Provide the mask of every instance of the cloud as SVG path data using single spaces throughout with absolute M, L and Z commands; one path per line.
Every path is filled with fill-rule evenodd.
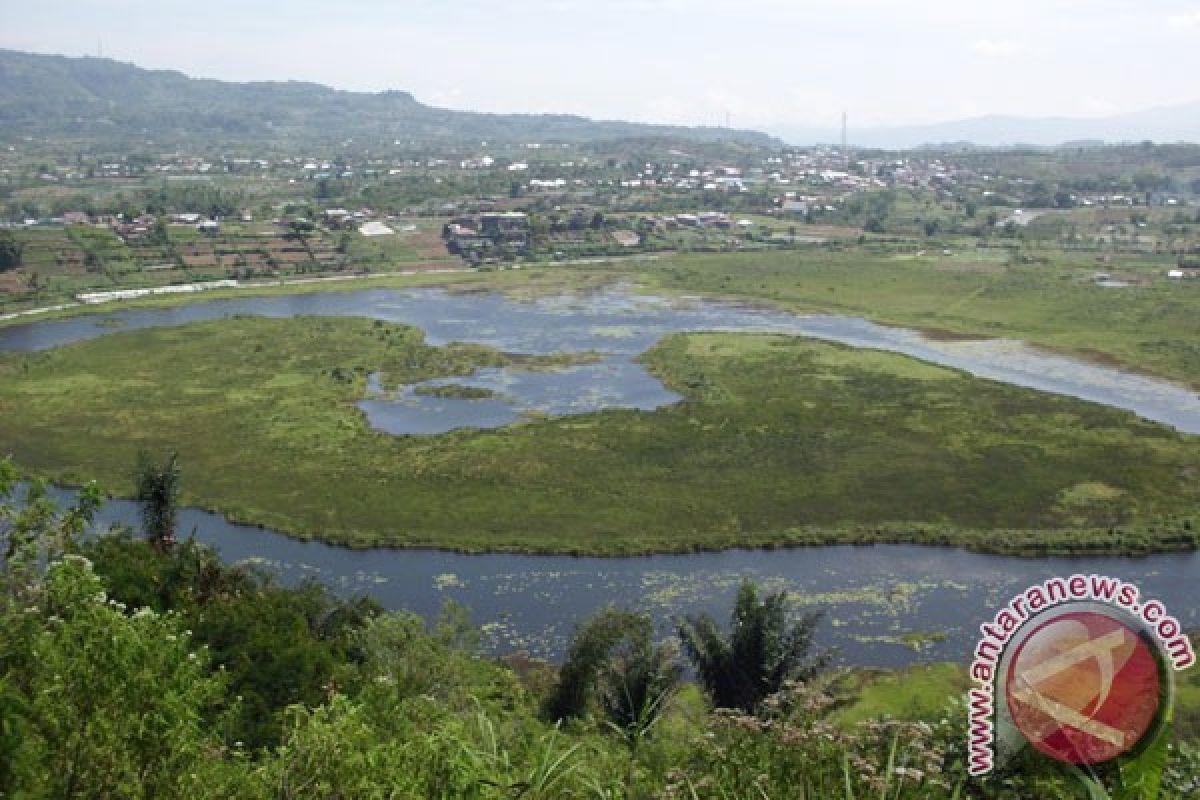
M 1008 57 L 1021 53 L 1026 49 L 1024 44 L 1013 40 L 996 40 L 984 39 L 976 41 L 972 44 L 972 50 L 978 54 L 991 57 Z
M 1167 21 L 1170 28 L 1180 31 L 1185 31 L 1200 28 L 1200 10 L 1189 13 L 1171 16 Z

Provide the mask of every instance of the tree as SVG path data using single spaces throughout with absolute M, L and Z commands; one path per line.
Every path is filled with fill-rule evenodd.
M 204 786 L 199 774 L 222 744 L 211 735 L 203 717 L 221 700 L 223 689 L 221 677 L 210 674 L 204 651 L 196 652 L 176 617 L 143 610 L 128 616 L 122 606 L 110 601 L 87 559 L 70 555 L 50 566 L 38 615 L 11 613 L 0 620 L 9 639 L 0 659 L 0 705 L 5 685 L 14 701 L 2 716 L 22 734 L 0 769 L 0 796 L 80 798 L 105 797 L 141 798 L 195 796 Z
M 701 682 L 716 707 L 738 709 L 753 714 L 764 699 L 777 692 L 790 680 L 810 680 L 827 666 L 830 656 L 825 652 L 812 653 L 813 638 L 821 613 L 806 614 L 789 626 L 786 610 L 786 593 L 780 592 L 760 600 L 757 587 L 747 580 L 740 587 L 733 612 L 731 631 L 728 638 L 724 637 L 711 617 L 706 614 L 688 616 L 678 627 L 685 652 L 695 667 Z
M 609 608 L 600 612 L 580 625 L 573 637 L 555 689 L 545 703 L 546 716 L 554 722 L 584 715 L 592 698 L 597 699 L 611 724 L 624 734 L 641 738 L 653 724 L 679 678 L 679 673 L 668 649 L 652 644 L 652 624 L 648 616 Z
M 177 459 L 177 453 L 173 453 L 161 464 L 154 461 L 147 452 L 141 452 L 135 472 L 136 500 L 140 504 L 144 533 L 157 549 L 165 551 L 175 543 L 181 477 Z
M 570 643 L 565 661 L 559 672 L 559 678 L 555 689 L 545 703 L 545 714 L 553 722 L 580 716 L 585 712 L 591 692 L 601 669 L 610 652 L 627 632 L 638 624 L 636 615 L 614 609 L 606 609 L 578 626 Z
M 632 772 L 640 745 L 650 734 L 660 719 L 681 678 L 676 649 L 668 645 L 654 645 L 651 641 L 651 628 L 649 618 L 643 615 L 629 637 L 619 643 L 610 653 L 608 664 L 600 672 L 598 683 L 600 706 L 610 727 L 621 736 L 630 752 L 630 768 Z
M 157 246 L 167 246 L 170 242 L 170 238 L 167 226 L 165 220 L 162 216 L 156 216 L 154 225 L 146 235 L 145 239 L 145 243 Z
M 21 266 L 23 247 L 9 231 L 0 231 L 0 272 L 15 269 Z
M 42 590 L 42 576 L 47 564 L 77 550 L 80 539 L 92 523 L 103 494 L 95 483 L 88 484 L 80 493 L 77 503 L 71 508 L 60 510 L 50 498 L 43 481 L 31 481 L 22 494 L 17 491 L 19 474 L 10 459 L 0 459 L 0 599 L 29 606 Z M 4 654 L 3 637 L 0 637 L 0 661 Z
M 578 627 L 573 638 L 555 690 L 548 699 L 545 708 L 548 717 L 555 722 L 583 715 L 594 700 L 610 729 L 619 735 L 630 752 L 625 781 L 627 791 L 634 785 L 639 749 L 662 717 L 682 675 L 674 647 L 652 643 L 653 626 L 649 616 L 610 608 L 600 612 Z
M 288 229 L 283 238 L 289 240 L 294 240 L 306 244 L 308 237 L 312 235 L 315 231 L 315 225 L 311 220 L 301 218 L 292 220 L 288 224 Z
M 74 507 L 58 509 L 37 480 L 17 497 L 17 473 L 10 461 L 0 460 L 0 538 L 5 545 L 0 564 L 0 753 L 0 797 L 125 798 L 200 796 L 212 754 L 218 752 L 223 678 L 210 672 L 205 652 L 194 647 L 178 616 L 143 610 L 130 614 L 126 606 L 112 599 L 87 559 L 78 555 L 84 531 L 90 526 L 103 495 L 93 484 L 83 490 Z

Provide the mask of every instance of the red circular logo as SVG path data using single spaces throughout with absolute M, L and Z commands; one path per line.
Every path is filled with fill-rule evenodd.
M 1075 764 L 1099 764 L 1128 752 L 1139 744 L 1156 719 L 1161 702 L 1159 665 L 1149 645 L 1141 635 L 1118 619 L 1091 610 L 1066 613 L 1037 627 L 1020 645 L 1008 668 L 1006 695 L 1013 722 L 1035 748 L 1054 759 Z

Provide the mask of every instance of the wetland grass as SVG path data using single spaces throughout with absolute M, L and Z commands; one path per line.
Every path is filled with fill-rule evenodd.
M 550 552 L 611 555 L 830 543 L 915 542 L 1019 553 L 1145 552 L 1195 547 L 1200 440 L 1109 408 L 978 379 L 904 357 L 783 336 L 740 334 L 672 335 L 641 358 L 684 402 L 654 411 L 612 410 L 577 416 L 534 419 L 496 430 L 461 430 L 438 436 L 393 436 L 372 430 L 355 404 L 365 393 L 367 375 L 378 370 L 389 384 L 466 375 L 480 367 L 509 365 L 514 359 L 476 344 L 429 347 L 415 328 L 358 319 L 234 319 L 119 333 L 49 351 L 0 355 L 0 447 L 31 471 L 71 484 L 95 478 L 118 493 L 130 493 L 128 473 L 138 451 L 180 451 L 186 473 L 187 502 L 295 535 L 353 546 L 437 547 L 466 551 Z

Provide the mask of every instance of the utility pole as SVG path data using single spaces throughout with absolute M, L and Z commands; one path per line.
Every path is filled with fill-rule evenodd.
M 849 166 L 848 135 L 848 117 L 846 112 L 844 111 L 842 115 L 842 126 L 841 149 L 841 153 L 847 167 Z

